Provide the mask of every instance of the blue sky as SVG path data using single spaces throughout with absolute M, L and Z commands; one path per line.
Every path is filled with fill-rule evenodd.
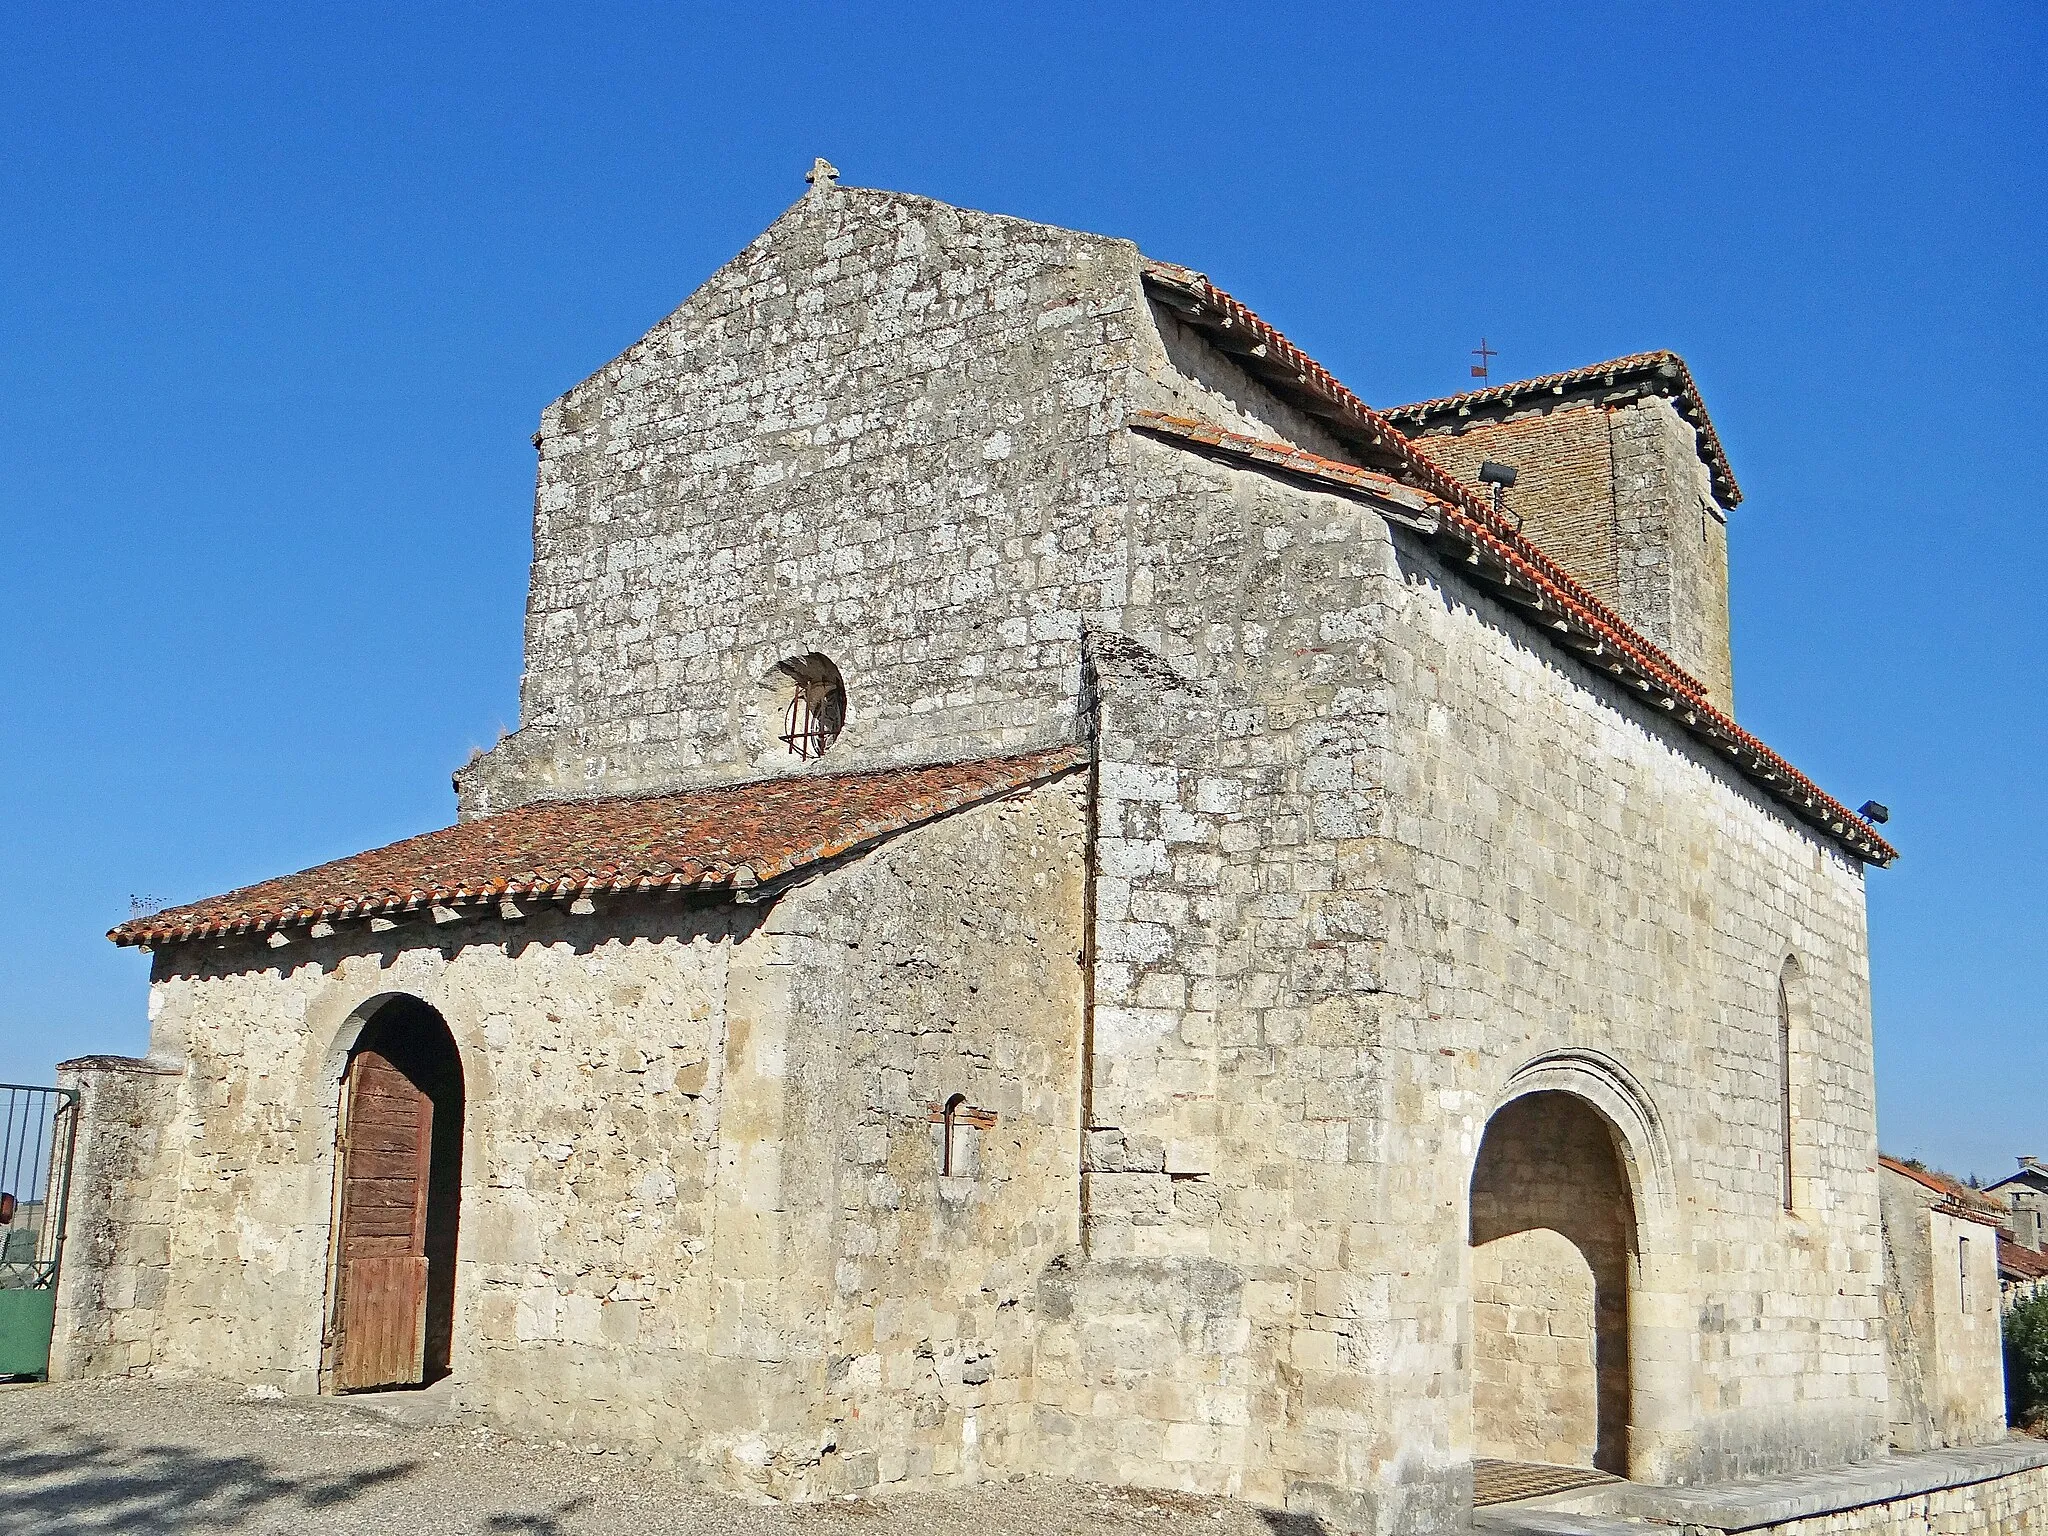
M 1903 861 L 1870 879 L 1882 1134 L 1888 1149 L 1992 1176 L 2047 1148 L 2043 984 L 2047 626 L 2039 542 L 2048 10 L 2020 4 L 1936 7 L 1063 7 L 221 7 L 37 6 L 14 15 L 0 67 L 0 378 L 9 419 L 0 482 L 0 774 L 13 803 L 0 829 L 0 1078 L 40 1081 L 68 1054 L 145 1049 L 145 962 L 100 937 L 137 895 L 189 900 L 447 822 L 452 769 L 515 722 L 536 422 L 541 406 L 633 341 L 799 194 L 812 155 L 833 158 L 846 180 L 1118 235 L 1212 274 L 1377 404 L 1454 391 L 1483 332 L 1505 379 L 1668 345 L 1691 362 L 1748 498 L 1732 519 L 1738 714 L 1841 799 L 1888 801 Z

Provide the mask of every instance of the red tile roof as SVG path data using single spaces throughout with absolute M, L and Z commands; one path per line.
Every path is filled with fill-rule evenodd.
M 1997 1260 L 2000 1271 L 2011 1278 L 2024 1282 L 2048 1278 L 2048 1254 L 2022 1246 L 2002 1232 L 1998 1236 Z
M 1712 745 L 1775 799 L 1865 861 L 1885 865 L 1897 852 L 1871 828 L 1708 701 L 1704 688 L 1658 648 L 1599 601 L 1480 498 L 1438 473 L 1456 494 L 1416 487 L 1411 480 L 1338 462 L 1289 445 L 1240 434 L 1200 421 L 1140 410 L 1129 417 L 1130 427 L 1248 464 L 1298 476 L 1328 488 L 1396 501 L 1406 520 L 1450 547 L 1464 570 L 1537 618 L 1537 631 L 1648 696 L 1692 734 Z M 1434 518 L 1417 525 L 1418 510 Z
M 343 919 L 515 898 L 554 899 L 619 892 L 743 891 L 935 818 L 1027 788 L 1080 767 L 1086 750 L 1065 746 L 1018 756 L 910 768 L 839 774 L 799 774 L 736 785 L 672 794 L 533 802 L 218 897 L 131 920 L 108 933 L 117 945 L 157 945 Z
M 1910 1165 L 1900 1160 L 1881 1155 L 1879 1161 L 1881 1166 L 1913 1181 L 1944 1198 L 1942 1203 L 1949 1213 L 1985 1224 L 1998 1225 L 2005 1217 L 2004 1208 L 1978 1191 L 1944 1173 Z
M 1521 402 L 1612 389 L 1646 381 L 1670 386 L 1678 409 L 1695 430 L 1700 457 L 1709 468 L 1717 498 L 1723 507 L 1733 509 L 1743 498 L 1703 400 L 1683 359 L 1666 349 L 1624 357 L 1569 370 L 1385 410 L 1382 415 L 1397 426 L 1412 432 L 1444 419 L 1468 418 L 1497 406 L 1506 411 Z

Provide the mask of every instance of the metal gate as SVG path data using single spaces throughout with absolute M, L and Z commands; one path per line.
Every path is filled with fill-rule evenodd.
M 0 1378 L 47 1375 L 80 1096 L 72 1089 L 0 1084 Z

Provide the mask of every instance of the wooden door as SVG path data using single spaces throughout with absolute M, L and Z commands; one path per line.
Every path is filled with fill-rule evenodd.
M 340 1150 L 342 1173 L 334 1391 L 419 1384 L 423 1380 L 428 1278 L 426 1223 L 433 1125 L 433 1102 L 409 1077 L 376 1051 L 363 1050 L 350 1059 Z

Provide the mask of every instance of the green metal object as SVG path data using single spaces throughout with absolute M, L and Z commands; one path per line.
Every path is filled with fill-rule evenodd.
M 76 1090 L 0 1083 L 0 1378 L 48 1375 L 73 1157 L 81 1097 Z
M 52 1285 L 30 1289 L 0 1289 L 0 1376 L 44 1376 L 48 1370 L 54 1322 L 56 1292 Z

